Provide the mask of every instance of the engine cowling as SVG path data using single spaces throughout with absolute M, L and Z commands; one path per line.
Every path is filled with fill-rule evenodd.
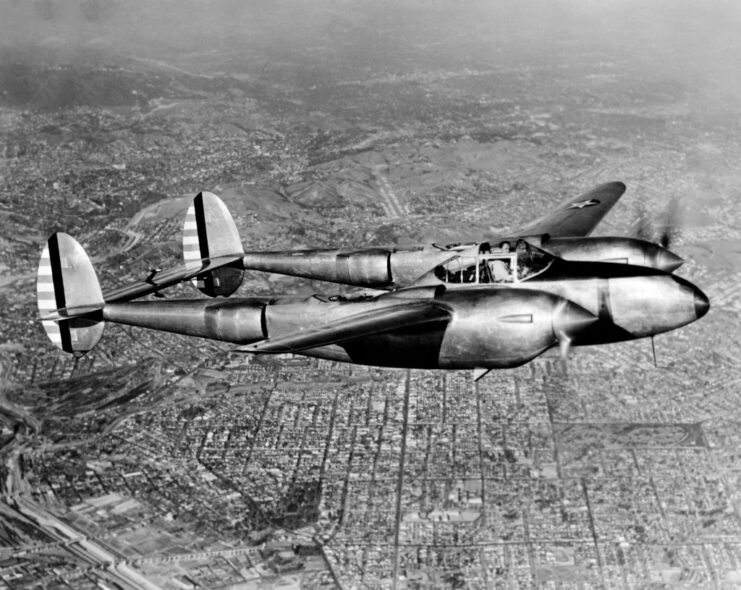
M 683 263 L 682 259 L 663 247 L 645 240 L 621 237 L 595 237 L 583 238 L 551 238 L 543 241 L 541 247 L 550 253 L 570 261 L 614 262 L 648 267 L 670 272 L 677 269 Z
M 450 291 L 439 299 L 453 306 L 455 313 L 446 331 L 440 350 L 440 368 L 506 368 L 519 366 L 538 356 L 564 339 L 569 341 L 574 340 L 597 321 L 597 317 L 581 307 L 553 294 L 523 289 L 504 289 L 491 292 L 482 291 L 477 295 L 460 291 Z

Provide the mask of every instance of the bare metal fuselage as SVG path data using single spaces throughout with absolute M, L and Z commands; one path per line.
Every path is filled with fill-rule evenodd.
M 514 367 L 528 362 L 565 338 L 577 345 L 613 342 L 649 336 L 677 328 L 700 318 L 708 310 L 707 298 L 689 282 L 659 270 L 607 263 L 572 263 L 560 260 L 532 279 L 507 285 L 440 284 L 403 289 L 373 297 L 348 298 L 315 296 L 307 298 L 259 298 L 220 300 L 150 301 L 106 304 L 103 310 L 103 320 L 237 343 L 250 353 L 250 343 L 275 339 L 410 302 L 427 303 L 444 312 L 432 320 L 412 327 L 392 328 L 371 335 L 351 338 L 336 344 L 292 350 L 304 355 L 376 366 L 453 369 Z

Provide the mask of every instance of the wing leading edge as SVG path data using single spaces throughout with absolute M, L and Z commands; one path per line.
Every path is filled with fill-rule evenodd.
M 575 198 L 571 198 L 540 218 L 512 232 L 515 235 L 533 235 L 548 234 L 552 237 L 583 237 L 589 235 L 625 192 L 626 186 L 621 182 L 610 182 L 599 186 Z
M 291 353 L 333 344 L 337 344 L 363 337 L 431 322 L 449 320 L 451 316 L 450 309 L 434 302 L 424 302 L 411 302 L 353 315 L 343 319 L 295 333 L 283 335 L 239 347 L 236 351 L 252 353 Z

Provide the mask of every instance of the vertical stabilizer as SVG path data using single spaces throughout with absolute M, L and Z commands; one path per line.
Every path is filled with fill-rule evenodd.
M 42 325 L 53 344 L 64 351 L 80 355 L 85 354 L 97 344 L 103 332 L 104 322 L 95 317 L 97 311 L 103 308 L 104 302 L 100 286 L 94 269 L 90 260 L 81 245 L 72 237 L 64 233 L 56 233 L 49 238 L 42 253 L 38 269 L 37 286 L 37 294 L 38 306 L 41 317 L 47 316 L 55 312 L 61 317 L 57 320 L 42 320 Z
M 186 215 L 183 231 L 183 252 L 185 263 L 194 263 L 222 256 L 239 255 L 244 254 L 240 237 L 233 219 L 226 206 L 218 196 L 209 192 L 201 192 L 195 198 Z M 210 296 L 229 296 L 239 288 L 243 279 L 244 271 L 240 265 L 222 267 L 200 275 L 191 281 L 200 291 Z

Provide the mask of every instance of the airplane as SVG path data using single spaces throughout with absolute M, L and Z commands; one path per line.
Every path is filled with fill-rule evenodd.
M 684 326 L 706 315 L 710 301 L 696 286 L 671 272 L 682 260 L 659 246 L 617 238 L 579 245 L 589 237 L 551 238 L 547 232 L 588 234 L 625 190 L 623 183 L 611 183 L 570 201 L 506 239 L 469 245 L 385 251 L 386 279 L 378 282 L 371 273 L 354 274 L 340 262 L 370 251 L 316 251 L 278 254 L 301 261 L 314 258 L 320 262 L 300 263 L 297 274 L 358 285 L 394 288 L 349 296 L 330 295 L 229 298 L 241 284 L 247 262 L 235 224 L 224 203 L 212 193 L 199 193 L 187 213 L 184 228 L 184 264 L 166 271 L 155 270 L 143 281 L 103 293 L 91 262 L 81 245 L 64 232 L 50 236 L 40 258 L 37 287 L 41 323 L 54 345 L 78 356 L 91 350 L 101 338 L 106 321 L 235 343 L 237 351 L 255 354 L 293 353 L 343 362 L 386 367 L 441 369 L 473 369 L 476 380 L 491 370 L 523 365 L 554 347 L 566 358 L 571 347 L 646 338 Z M 134 300 L 183 281 L 192 281 L 201 292 L 217 299 Z M 553 253 L 552 239 L 575 259 Z M 617 252 L 619 259 L 591 260 Z M 404 263 L 393 263 L 396 253 L 406 255 Z

